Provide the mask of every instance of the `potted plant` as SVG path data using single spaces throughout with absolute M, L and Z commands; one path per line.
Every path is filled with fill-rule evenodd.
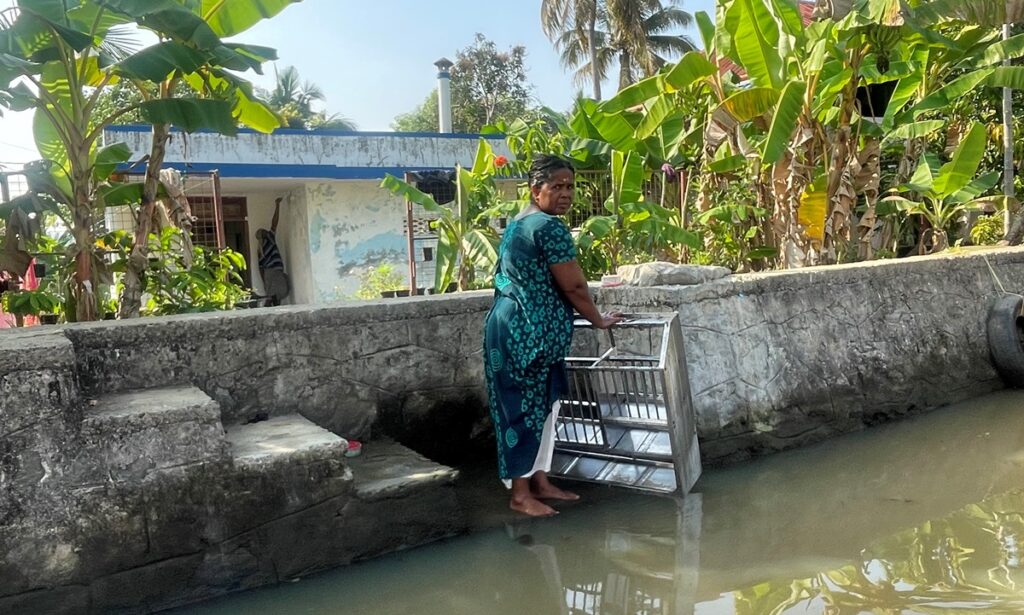
M 4 293 L 5 311 L 15 315 L 18 326 L 23 326 L 24 316 L 39 316 L 44 315 L 48 317 L 40 320 L 45 324 L 55 324 L 58 318 L 58 312 L 61 305 L 60 298 L 45 290 L 25 290 L 14 292 Z

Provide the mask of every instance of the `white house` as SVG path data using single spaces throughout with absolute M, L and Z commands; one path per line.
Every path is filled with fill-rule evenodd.
M 196 217 L 196 243 L 230 247 L 244 253 L 250 266 L 251 283 L 256 292 L 263 292 L 256 266 L 256 230 L 270 227 L 276 198 L 282 199 L 277 238 L 293 288 L 290 303 L 316 303 L 348 298 L 356 294 L 362 272 L 389 261 L 401 272 L 408 272 L 409 248 L 405 202 L 378 187 L 387 173 L 401 178 L 405 172 L 452 169 L 457 164 L 472 165 L 480 138 L 488 139 L 496 152 L 511 157 L 502 137 L 462 134 L 315 131 L 281 129 L 269 135 L 242 129 L 235 138 L 207 132 L 172 134 L 164 166 L 179 169 L 186 177 L 186 192 Z M 137 161 L 150 151 L 151 138 L 149 126 L 113 126 L 104 131 L 104 143 L 126 142 Z M 416 245 L 418 287 L 432 285 L 431 251 Z M 130 222 L 110 217 L 107 224 L 115 228 L 127 228 Z M 423 234 L 422 220 L 414 223 L 414 236 Z M 221 207 L 215 207 L 217 191 Z

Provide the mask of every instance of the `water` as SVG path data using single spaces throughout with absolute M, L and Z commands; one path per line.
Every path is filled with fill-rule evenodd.
M 595 488 L 585 489 L 586 502 L 565 507 L 559 518 L 518 522 L 503 513 L 498 527 L 278 586 L 232 596 L 181 611 L 205 615 L 312 614 L 609 614 L 775 615 L 801 613 L 846 614 L 1024 613 L 1024 393 L 1005 392 L 906 421 L 720 471 L 708 471 L 682 505 L 672 500 Z

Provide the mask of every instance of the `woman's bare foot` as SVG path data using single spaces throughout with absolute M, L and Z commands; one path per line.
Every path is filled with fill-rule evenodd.
M 532 478 L 530 485 L 531 494 L 536 498 L 566 501 L 575 501 L 581 499 L 578 494 L 558 488 L 549 481 L 545 473 L 541 472 L 537 472 Z
M 575 501 L 580 499 L 579 495 L 575 493 L 561 489 L 549 484 L 546 488 L 533 491 L 535 497 L 541 499 L 546 499 L 566 501 Z
M 510 499 L 509 507 L 513 510 L 527 515 L 533 517 L 549 517 L 558 514 L 558 511 L 543 503 L 531 496 L 523 498 L 518 498 L 514 497 Z

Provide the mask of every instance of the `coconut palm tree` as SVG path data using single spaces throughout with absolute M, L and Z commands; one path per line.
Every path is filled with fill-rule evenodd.
M 597 0 L 542 0 L 541 9 L 541 23 L 543 31 L 557 48 L 562 37 L 571 33 L 572 42 L 562 49 L 565 64 L 566 53 L 577 54 L 572 56 L 574 63 L 566 65 L 576 66 L 583 63 L 575 60 L 585 56 L 590 65 L 590 79 L 592 83 L 594 100 L 601 100 L 601 82 L 604 76 L 600 69 L 600 63 L 596 62 L 597 52 L 597 25 L 599 5 L 604 3 Z
M 356 130 L 356 124 L 337 114 L 328 115 L 324 112 L 317 112 L 312 109 L 313 102 L 324 102 L 326 98 L 321 88 L 316 84 L 309 81 L 303 81 L 295 67 L 289 66 L 280 71 L 275 71 L 275 87 L 264 96 L 268 104 L 284 118 L 290 128 L 304 129 L 327 128 L 343 130 Z
M 693 17 L 679 7 L 676 0 L 598 0 L 592 9 L 580 9 L 572 14 L 578 19 L 565 21 L 566 27 L 553 39 L 565 66 L 576 69 L 576 79 L 578 83 L 603 79 L 614 62 L 619 64 L 619 88 L 626 87 L 640 78 L 655 74 L 667 61 L 665 55 L 681 54 L 694 49 L 692 42 L 682 34 L 671 34 L 672 30 L 689 26 Z M 596 22 L 593 31 L 580 26 L 579 14 L 589 18 L 592 13 Z M 559 0 L 545 0 L 552 3 Z

